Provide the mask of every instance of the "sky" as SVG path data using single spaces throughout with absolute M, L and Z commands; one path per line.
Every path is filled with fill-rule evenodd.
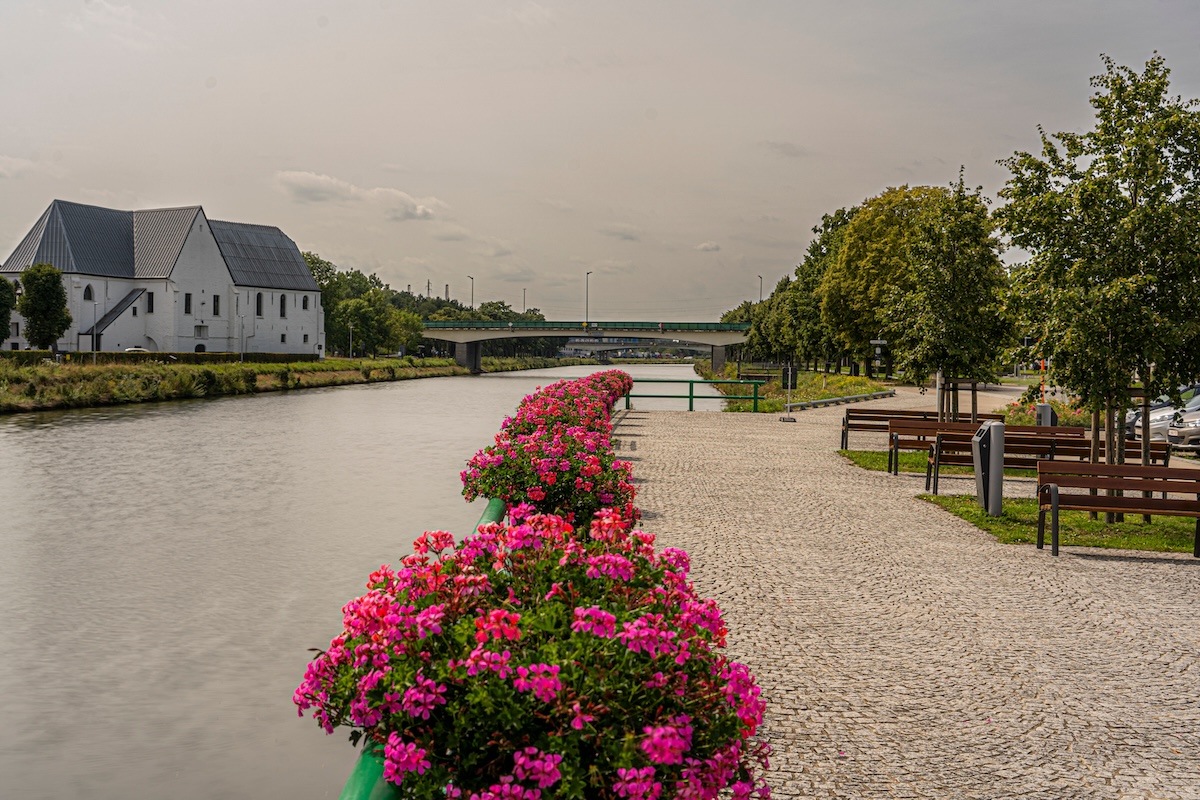
M 996 160 L 1039 146 L 1038 129 L 1084 131 L 1092 125 L 1089 78 L 1103 71 L 1101 53 L 1139 69 L 1157 50 L 1172 70 L 1172 93 L 1200 97 L 1200 4 L 1190 0 L 887 1 L 533 0 L 0 0 L 0 259 L 6 257 L 54 198 L 127 210 L 200 204 L 210 218 L 278 226 L 297 243 L 340 266 L 375 273 L 396 289 L 445 294 L 464 302 L 497 300 L 565 320 L 709 321 L 745 300 L 756 300 L 795 268 L 821 216 L 902 184 L 948 185 L 963 167 L 967 182 L 994 197 L 1008 176 Z

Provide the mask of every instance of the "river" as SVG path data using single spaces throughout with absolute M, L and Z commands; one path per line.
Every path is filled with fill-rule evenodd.
M 357 756 L 341 731 L 327 737 L 308 716 L 299 720 L 290 699 L 314 647 L 324 647 L 340 629 L 340 607 L 363 590 L 366 576 L 380 564 L 397 562 L 423 530 L 469 531 L 483 508 L 463 502 L 458 475 L 468 457 L 488 443 L 523 395 L 554 380 L 584 375 L 599 368 L 580 367 L 467 377 L 454 377 L 206 400 L 0 417 L 0 694 L 5 707 L 0 732 L 0 796 L 28 799 L 81 796 L 99 800 L 151 797 L 192 798 L 336 797 Z M 694 377 L 688 365 L 621 366 L 641 379 Z M 686 408 L 686 401 L 634 399 L 636 408 Z M 667 389 L 649 383 L 633 390 L 660 393 Z M 709 400 L 696 408 L 715 412 L 720 404 Z

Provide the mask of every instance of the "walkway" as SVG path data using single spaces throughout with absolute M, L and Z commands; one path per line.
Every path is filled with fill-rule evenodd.
M 659 534 L 659 543 L 691 552 L 694 578 L 701 593 L 717 597 L 727 614 L 730 653 L 754 668 L 770 704 L 765 732 L 775 749 L 770 780 L 778 798 L 1200 798 L 1200 562 L 1189 557 L 1067 547 L 1058 560 L 1029 546 L 1006 546 L 940 509 L 914 498 L 918 483 L 854 468 L 835 453 L 842 408 L 798 412 L 795 425 L 770 415 L 632 411 L 615 428 L 623 456 L 632 457 L 647 529 Z M 874 405 L 932 406 L 932 400 L 912 395 Z

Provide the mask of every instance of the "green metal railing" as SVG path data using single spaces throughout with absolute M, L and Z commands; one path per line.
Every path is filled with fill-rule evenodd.
M 631 391 L 625 395 L 625 409 L 631 409 L 631 398 L 682 399 L 686 398 L 688 402 L 688 411 L 694 411 L 695 400 L 752 400 L 752 411 L 757 413 L 760 396 L 758 388 L 768 382 L 764 380 L 738 380 L 730 379 L 714 380 L 692 379 L 649 379 L 637 378 L 633 381 L 635 386 L 640 383 L 688 383 L 688 395 L 674 394 L 651 394 L 643 393 L 635 394 Z M 697 396 L 694 390 L 696 384 L 708 385 L 721 384 L 750 385 L 753 391 L 750 395 L 742 394 L 737 395 L 725 394 L 720 394 L 716 396 Z
M 394 800 L 398 795 L 396 787 L 384 780 L 384 759 L 382 746 L 372 742 L 364 743 L 362 751 L 350 775 L 339 796 L 339 800 Z M 503 521 L 506 514 L 506 502 L 498 498 L 491 498 L 474 529 L 485 524 Z

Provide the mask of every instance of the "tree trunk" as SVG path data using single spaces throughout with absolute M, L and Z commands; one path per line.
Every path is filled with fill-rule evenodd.
M 978 406 L 977 383 L 978 382 L 972 381 L 971 386 L 971 421 L 974 425 L 978 423 Z
M 1100 410 L 1097 408 L 1092 410 L 1091 421 L 1091 438 L 1090 461 L 1094 464 L 1099 462 L 1100 439 Z M 1097 517 L 1096 512 L 1089 512 L 1089 518 L 1096 521 Z M 1096 489 L 1090 489 L 1089 494 L 1093 496 L 1097 495 Z
M 1141 442 L 1141 465 L 1150 466 L 1150 446 L 1149 429 L 1150 395 L 1143 381 L 1143 394 L 1141 406 L 1141 419 L 1143 434 Z M 1143 515 L 1143 522 L 1149 525 L 1152 521 L 1152 515 Z M 1152 497 L 1152 492 L 1146 491 L 1142 493 L 1145 498 Z
M 1110 402 L 1105 406 L 1105 462 L 1110 465 L 1115 463 L 1116 455 L 1116 439 L 1113 432 L 1115 411 Z M 1115 513 L 1106 511 L 1105 524 L 1111 524 L 1116 521 Z M 1106 496 L 1112 497 L 1115 493 L 1111 488 L 1106 491 Z

